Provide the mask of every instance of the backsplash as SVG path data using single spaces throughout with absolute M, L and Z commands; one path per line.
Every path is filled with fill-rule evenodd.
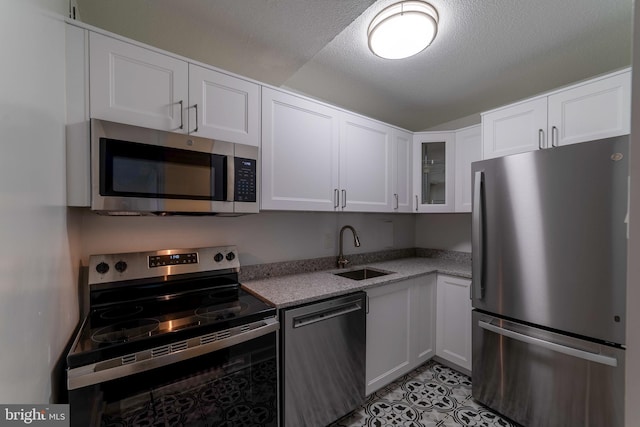
M 337 257 L 334 256 L 310 259 L 242 266 L 240 273 L 240 281 L 243 282 L 261 279 L 269 277 L 274 277 L 318 271 L 337 269 Z M 404 258 L 416 257 L 433 258 L 438 258 L 461 261 L 471 261 L 471 253 L 436 249 L 414 248 L 408 248 L 406 249 L 396 249 L 379 251 L 359 254 L 351 254 L 347 256 L 350 262 L 348 267 L 353 266 Z

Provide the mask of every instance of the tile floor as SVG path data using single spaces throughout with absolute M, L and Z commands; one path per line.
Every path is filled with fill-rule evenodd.
M 443 427 L 466 426 L 501 427 L 517 427 L 517 425 L 476 403 L 471 397 L 471 378 L 434 361 L 430 361 L 385 387 L 370 395 L 361 407 L 334 423 L 329 427 L 382 427 L 391 426 L 414 427 Z

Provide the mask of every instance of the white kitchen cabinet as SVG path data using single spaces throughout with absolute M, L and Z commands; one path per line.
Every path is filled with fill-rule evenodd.
M 392 212 L 392 128 L 375 121 L 352 115 L 311 100 L 268 88 L 263 88 L 262 99 L 262 188 L 261 209 L 327 211 L 359 211 Z
M 604 138 L 628 134 L 630 133 L 631 72 L 625 72 L 590 82 L 565 90 L 553 94 L 548 97 L 548 133 L 552 146 L 560 146 Z
M 439 274 L 437 278 L 437 304 L 436 337 L 436 355 L 467 370 L 471 371 L 472 344 L 471 339 L 472 326 L 471 317 L 472 306 L 470 297 L 471 287 L 471 280 Z
M 420 365 L 435 354 L 434 340 L 435 332 L 435 294 L 436 280 L 435 275 L 427 275 L 367 290 L 368 305 L 366 345 L 367 349 L 366 364 L 366 394 L 370 394 Z
M 131 44 L 96 33 L 90 32 L 90 117 L 150 128 L 178 132 L 186 132 L 186 122 L 185 111 L 188 101 L 188 66 L 187 62 Z
M 483 158 L 488 159 L 513 154 L 622 135 L 630 133 L 630 112 L 631 76 L 630 70 L 624 70 L 555 91 L 551 93 L 497 109 L 482 114 L 483 142 Z
M 340 161 L 339 179 L 340 187 L 340 208 L 344 211 L 357 211 L 388 212 L 392 211 L 392 145 L 391 128 L 379 122 L 344 112 L 341 117 L 340 149 L 339 153 Z
M 456 131 L 455 136 L 455 204 L 455 212 L 472 212 L 472 188 L 471 163 L 482 159 L 481 128 L 480 124 Z
M 482 114 L 483 150 L 483 158 L 487 159 L 536 150 L 544 147 L 545 143 L 547 116 L 547 104 L 546 97 L 540 97 L 487 113 Z
M 411 196 L 412 174 L 411 156 L 413 141 L 413 134 L 394 128 L 392 132 L 393 137 L 392 148 L 392 164 L 393 168 L 392 173 L 393 187 L 393 208 L 394 212 L 411 212 L 412 206 Z
M 258 84 L 238 78 L 133 44 L 92 32 L 90 36 L 90 117 L 154 129 L 191 134 L 203 137 L 250 145 L 259 146 L 260 138 L 260 88 Z
M 337 210 L 339 205 L 338 160 L 339 145 L 340 112 L 325 105 L 286 93 L 263 87 L 262 96 L 262 156 L 261 209 L 327 211 Z
M 454 192 L 455 143 L 455 132 L 421 132 L 414 134 L 413 142 L 413 172 L 414 212 L 454 212 L 455 208 Z
M 244 80 L 193 64 L 189 64 L 189 123 L 188 132 L 194 135 L 209 138 L 256 146 L 260 146 L 260 88 L 258 84 Z

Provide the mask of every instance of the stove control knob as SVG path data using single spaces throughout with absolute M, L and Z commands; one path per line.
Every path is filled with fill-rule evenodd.
M 214 257 L 214 260 L 217 262 L 221 262 L 224 258 L 224 257 L 221 253 L 217 253 Z
M 118 272 L 122 273 L 126 270 L 128 266 L 126 262 L 124 261 L 119 261 L 115 264 L 115 268 Z
M 229 261 L 231 261 L 235 259 L 235 257 L 236 257 L 234 252 L 230 252 L 226 255 L 226 259 Z
M 100 262 L 96 267 L 96 271 L 100 274 L 104 274 L 108 272 L 110 267 L 109 266 L 108 264 L 104 262 Z

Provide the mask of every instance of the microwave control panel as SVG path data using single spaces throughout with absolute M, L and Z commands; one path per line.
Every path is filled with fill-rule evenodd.
M 234 201 L 241 202 L 257 202 L 257 173 L 256 160 L 254 159 L 235 157 L 235 192 Z

